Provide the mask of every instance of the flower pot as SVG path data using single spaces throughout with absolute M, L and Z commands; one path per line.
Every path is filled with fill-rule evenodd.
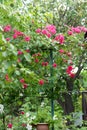
M 37 126 L 37 130 L 49 130 L 49 125 L 46 123 L 38 123 Z

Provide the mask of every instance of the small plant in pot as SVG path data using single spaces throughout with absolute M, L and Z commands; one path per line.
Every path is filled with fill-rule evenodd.
M 45 107 L 47 106 L 40 106 L 38 109 L 37 114 L 35 119 L 33 120 L 35 124 L 37 124 L 36 128 L 38 129 L 36 130 L 49 130 L 49 126 L 52 122 L 52 119 L 50 110 L 49 106 Z

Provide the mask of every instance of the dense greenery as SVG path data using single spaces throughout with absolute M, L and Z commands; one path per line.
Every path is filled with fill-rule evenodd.
M 46 111 L 44 109 L 44 114 L 48 112 L 50 116 L 48 120 L 50 124 L 54 123 L 56 129 L 58 128 L 63 130 L 67 129 L 66 124 L 73 122 L 73 120 L 69 114 L 73 112 L 81 111 L 81 97 L 78 91 L 86 90 L 86 83 L 87 81 L 86 76 L 86 72 L 87 64 L 86 66 L 87 58 L 87 42 L 84 38 L 84 35 L 87 30 L 86 26 L 87 2 L 67 0 L 62 1 L 52 0 L 48 2 L 44 0 L 40 1 L 35 0 L 28 3 L 22 0 L 2 0 L 0 4 L 0 10 L 1 14 L 0 21 L 0 88 L 1 86 L 0 93 L 0 104 L 3 104 L 4 108 L 4 112 L 1 115 L 1 123 L 2 130 L 12 125 L 8 123 L 12 123 L 15 130 L 20 129 L 25 129 L 27 123 L 33 123 L 28 121 L 29 116 L 26 118 L 23 112 L 27 113 L 31 112 L 31 117 L 34 116 L 38 117 L 38 118 L 33 121 L 36 122 L 39 118 L 39 114 L 38 114 L 42 108 L 40 104 L 43 102 L 46 103 L 47 108 Z M 51 114 L 50 105 L 51 104 L 44 100 L 45 95 L 47 99 L 53 99 L 55 102 L 55 111 L 56 119 L 50 119 Z M 68 115 L 69 122 L 68 123 L 64 114 Z M 80 129 L 73 126 L 72 125 L 72 129 Z M 42 100 L 37 101 L 39 96 Z M 16 121 L 20 120 L 19 125 Z M 24 128 L 20 125 L 25 124 Z M 11 121 L 15 116 L 15 120 Z M 84 130 L 86 128 L 81 128 Z M 22 115 L 20 114 L 22 111 Z M 60 120 L 57 119 L 60 118 Z

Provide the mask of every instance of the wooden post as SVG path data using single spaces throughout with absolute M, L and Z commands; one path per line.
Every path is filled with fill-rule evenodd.
M 83 120 L 87 120 L 87 91 L 83 91 L 82 94 L 82 108 L 83 116 Z

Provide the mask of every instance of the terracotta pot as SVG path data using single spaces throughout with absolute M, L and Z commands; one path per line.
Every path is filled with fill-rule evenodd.
M 46 123 L 41 123 L 37 124 L 37 130 L 49 130 L 49 125 Z

